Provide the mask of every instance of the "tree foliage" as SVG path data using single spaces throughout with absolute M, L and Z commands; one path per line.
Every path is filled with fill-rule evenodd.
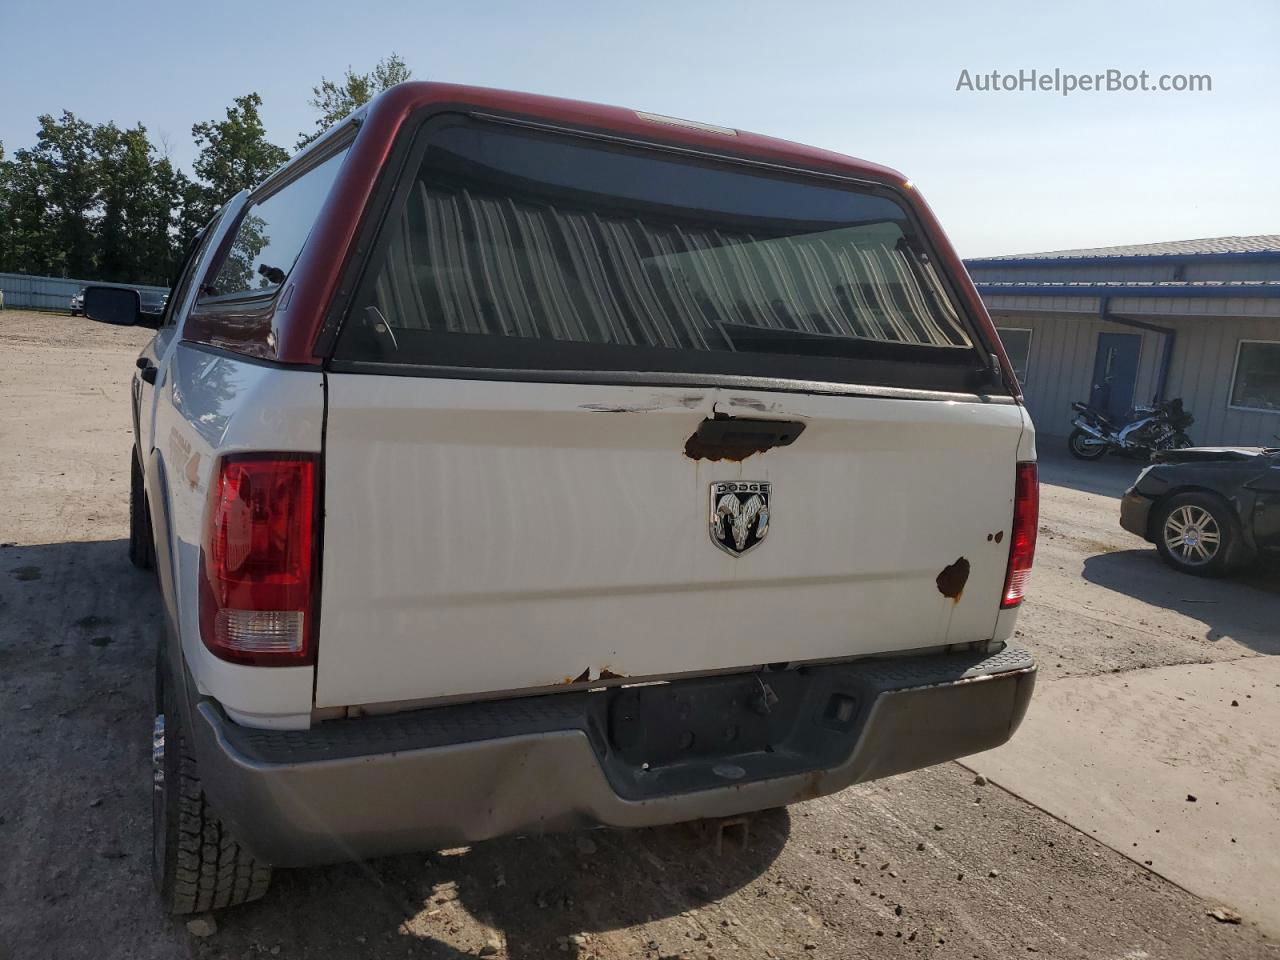
M 109 123 L 95 129 L 96 149 L 103 167 L 99 188 L 100 214 L 97 224 L 97 279 L 119 282 L 137 281 L 141 273 L 152 283 L 166 283 L 178 252 L 173 230 L 177 222 L 176 213 L 188 178 L 174 168 L 168 158 L 158 156 L 142 125 L 123 131 Z
M 192 167 L 198 179 L 193 181 L 156 149 L 143 125 L 123 130 L 113 123 L 94 125 L 70 113 L 40 116 L 36 146 L 16 151 L 10 160 L 0 152 L 0 271 L 162 285 L 168 283 L 187 243 L 224 202 L 240 190 L 254 186 L 289 157 L 287 151 L 267 140 L 259 112 L 261 97 L 252 93 L 236 99 L 224 119 L 195 124 L 191 132 L 200 151 Z
M 411 78 L 411 71 L 402 59 L 394 52 L 376 64 L 372 71 L 358 74 L 349 67 L 340 83 L 322 76 L 321 83 L 313 88 L 313 95 L 309 103 L 318 113 L 314 132 L 300 134 L 296 146 L 300 149 L 319 137 L 324 131 L 373 98 L 377 93 Z
M 31 166 L 39 180 L 51 214 L 51 239 L 56 246 L 43 254 L 52 260 L 61 259 L 64 269 L 74 277 L 93 269 L 94 239 L 90 214 L 95 207 L 102 166 L 94 151 L 94 127 L 65 110 L 59 118 L 43 114 L 39 119 L 40 126 L 36 146 L 30 151 L 18 151 L 17 160 Z
M 124 131 L 112 124 L 95 126 L 67 111 L 58 116 L 40 116 L 36 146 L 16 151 L 12 160 L 0 160 L 0 270 L 141 282 L 164 282 L 175 260 L 173 229 L 175 201 L 186 178 L 154 150 L 142 125 Z
M 200 151 L 192 167 L 199 181 L 195 190 L 189 192 L 185 202 L 193 207 L 187 219 L 192 234 L 209 220 L 219 207 L 241 190 L 253 187 L 288 159 L 289 155 L 285 149 L 268 142 L 259 112 L 263 101 L 256 92 L 235 98 L 233 106 L 227 109 L 225 119 L 194 124 L 191 136 Z
M 164 150 L 158 149 L 142 124 L 124 130 L 114 123 L 94 124 L 67 111 L 39 116 L 35 145 L 8 153 L 0 142 L 0 271 L 134 283 L 167 284 L 190 240 L 238 191 L 254 187 L 290 157 L 287 150 L 269 141 L 261 116 L 262 99 L 255 91 L 236 98 L 221 118 L 194 124 L 190 130 L 198 151 L 189 176 L 174 166 Z M 314 133 L 301 139 L 299 147 L 384 89 L 409 78 L 410 70 L 394 52 L 363 75 L 348 69 L 341 83 L 322 78 L 309 102 L 320 113 Z

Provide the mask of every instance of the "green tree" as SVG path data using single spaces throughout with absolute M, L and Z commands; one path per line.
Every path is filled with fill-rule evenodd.
M 370 100 L 379 92 L 411 78 L 411 71 L 402 59 L 394 52 L 376 64 L 372 71 L 358 74 L 349 67 L 340 83 L 322 76 L 320 84 L 313 88 L 313 95 L 309 103 L 319 114 L 315 122 L 316 128 L 312 133 L 301 133 L 295 147 L 300 149 L 316 139 L 327 129 Z
M 59 117 L 41 116 L 37 145 L 17 152 L 11 160 L 0 157 L 0 270 L 128 282 L 165 283 L 170 277 L 179 251 L 175 226 L 188 180 L 167 158 L 159 156 L 142 125 L 124 131 L 112 123 L 94 126 L 66 112 Z
M 51 190 L 54 171 L 45 152 L 34 149 L 19 149 L 12 159 L 0 164 L 0 177 L 5 195 L 3 221 L 0 225 L 3 270 L 16 272 L 54 274 L 63 273 L 65 258 L 59 235 L 61 210 L 55 205 Z
M 9 272 L 44 274 L 59 272 L 61 259 L 55 234 L 54 213 L 48 198 L 48 186 L 31 150 L 18 150 L 12 161 L 5 161 L 0 168 L 0 177 L 4 193 L 4 218 L 0 219 L 1 251 L 0 269 Z
M 37 218 L 41 223 L 40 233 L 29 238 L 29 255 L 51 272 L 76 277 L 90 277 L 95 266 L 96 241 L 93 222 L 97 204 L 99 166 L 95 152 L 93 126 L 65 110 L 58 119 L 42 114 L 36 146 L 31 151 L 18 151 L 15 157 L 21 167 L 19 188 L 34 191 L 34 198 L 42 198 L 45 208 L 43 217 L 28 216 L 29 225 L 35 229 Z
M 191 135 L 200 151 L 193 164 L 193 170 L 199 182 L 185 192 L 182 220 L 183 243 L 211 218 L 219 207 L 241 190 L 253 187 L 289 158 L 286 149 L 268 142 L 259 112 L 263 101 L 256 92 L 235 99 L 233 106 L 227 109 L 225 120 L 194 124 Z
M 12 209 L 11 162 L 5 160 L 4 142 L 0 140 L 0 272 L 8 272 L 10 268 L 9 264 L 12 257 L 13 234 Z
M 175 168 L 168 157 L 161 157 L 154 162 L 154 176 L 144 215 L 148 228 L 146 233 L 145 262 L 163 267 L 163 275 L 157 274 L 155 282 L 161 284 L 172 284 L 186 248 L 180 231 L 182 203 L 190 181 L 181 170 Z
M 206 187 L 185 177 L 179 172 L 182 181 L 176 210 L 177 232 L 177 246 L 179 250 L 186 250 L 192 240 L 200 230 L 208 224 L 216 208 L 210 205 Z
M 168 158 L 159 157 L 143 126 L 123 131 L 110 123 L 95 128 L 94 138 L 100 166 L 99 176 L 101 213 L 97 225 L 98 248 L 97 279 L 122 282 L 168 283 L 177 255 L 175 226 L 182 185 L 186 178 L 174 169 Z

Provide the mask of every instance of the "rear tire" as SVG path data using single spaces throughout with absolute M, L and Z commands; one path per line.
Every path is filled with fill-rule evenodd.
M 1198 576 L 1219 577 L 1228 572 L 1239 542 L 1239 532 L 1235 517 L 1228 504 L 1212 494 L 1197 492 L 1190 492 L 1171 497 L 1162 504 L 1155 515 L 1152 530 L 1154 541 L 1163 560 L 1175 570 Z
M 139 569 L 151 569 L 154 564 L 154 545 L 142 474 L 135 446 L 131 458 L 130 495 L 129 504 L 129 559 L 133 566 Z
M 166 911 L 177 916 L 233 906 L 259 899 L 268 891 L 273 868 L 254 857 L 239 844 L 210 809 L 177 705 L 160 660 L 157 661 L 157 698 L 153 736 L 152 863 L 153 879 Z
M 1095 439 L 1091 436 L 1078 428 L 1071 433 L 1068 439 L 1069 452 L 1078 459 L 1089 461 L 1099 459 L 1107 453 L 1107 445 Z

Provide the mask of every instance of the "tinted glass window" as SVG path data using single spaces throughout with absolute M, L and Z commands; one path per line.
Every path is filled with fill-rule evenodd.
M 1231 406 L 1270 411 L 1280 411 L 1280 342 L 1240 342 L 1237 365 L 1231 395 Z
M 210 293 L 214 296 L 269 293 L 278 288 L 290 271 L 297 258 L 346 155 L 345 149 L 263 199 L 252 204 L 244 214 L 226 256 L 215 275 Z
M 1025 386 L 1026 382 L 1032 333 L 1031 329 L 1019 328 L 1008 328 L 1000 327 L 998 331 L 1006 352 L 1014 368 L 1019 383 Z
M 904 347 L 912 360 L 941 362 L 945 353 L 971 357 L 971 341 L 904 209 L 888 194 L 760 173 L 568 138 L 459 126 L 436 130 L 407 191 L 403 190 L 340 341 L 338 355 L 356 359 L 390 351 L 402 363 L 421 350 L 436 364 L 582 368 L 596 361 L 615 369 L 726 369 L 724 362 L 689 360 L 689 353 L 755 355 L 750 372 L 760 372 L 760 355 L 838 358 L 886 355 L 882 348 Z M 576 344 L 608 348 L 588 356 Z M 608 351 L 634 351 L 629 360 Z
M 190 287 L 193 273 L 210 232 L 210 228 L 206 227 L 191 239 L 166 303 L 164 326 L 170 326 L 175 323 L 180 300 L 185 296 Z

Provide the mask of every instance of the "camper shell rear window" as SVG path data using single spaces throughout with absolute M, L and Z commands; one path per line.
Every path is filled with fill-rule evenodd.
M 389 364 L 439 374 L 510 376 L 563 370 L 609 382 L 613 373 L 680 375 L 692 383 L 737 376 L 990 392 L 990 360 L 937 268 L 928 243 L 903 202 L 888 188 L 468 119 L 447 115 L 425 124 L 406 163 L 338 336 L 332 359 L 338 363 Z

